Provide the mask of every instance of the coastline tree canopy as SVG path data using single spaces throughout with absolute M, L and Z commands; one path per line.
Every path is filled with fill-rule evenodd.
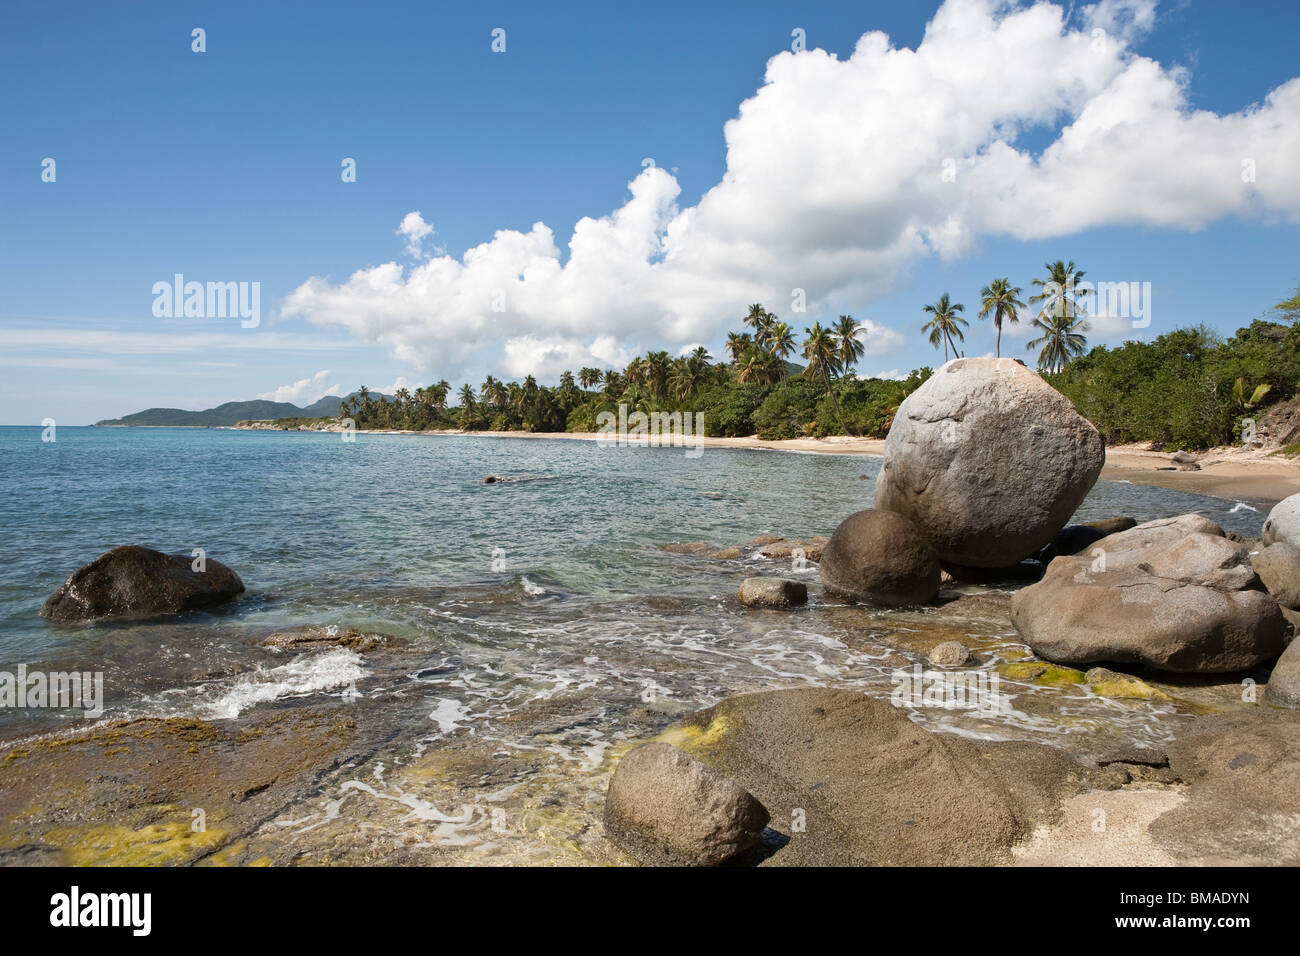
M 465 384 L 450 407 L 451 389 L 446 381 L 387 399 L 363 388 L 341 404 L 340 413 L 364 428 L 556 431 L 596 431 L 598 415 L 626 405 L 630 411 L 689 411 L 702 414 L 707 435 L 730 437 L 756 435 L 765 440 L 841 435 L 884 437 L 901 402 L 931 375 L 930 367 L 915 370 L 902 380 L 857 378 L 854 368 L 863 355 L 860 324 L 847 315 L 831 326 L 811 325 L 797 342 L 793 328 L 755 303 L 741 321 L 749 330 L 728 335 L 725 358 L 716 362 L 703 346 L 675 358 L 662 350 L 635 357 L 623 370 L 586 368 L 564 373 L 555 387 L 539 385 L 532 376 L 508 384 L 489 376 L 478 390 Z M 1169 449 L 1198 449 L 1241 442 L 1247 422 L 1263 414 L 1269 406 L 1295 398 L 1300 379 L 1300 314 L 1300 292 L 1273 310 L 1283 321 L 1257 319 L 1226 340 L 1207 327 L 1177 329 L 1153 339 L 1082 351 L 1081 336 L 1044 351 L 1045 379 L 1065 395 L 1099 429 L 1108 444 L 1151 442 Z M 1020 291 L 1004 279 L 981 291 L 981 314 L 1013 321 Z M 939 326 L 927 329 L 936 347 L 961 341 L 958 308 L 945 294 L 929 312 Z M 1074 305 L 1056 308 L 1049 294 L 1039 293 L 1044 316 L 1059 310 L 1066 324 L 1080 321 Z M 1050 265 L 1065 280 L 1081 275 L 1071 263 Z M 787 360 L 796 353 L 807 361 L 803 367 Z

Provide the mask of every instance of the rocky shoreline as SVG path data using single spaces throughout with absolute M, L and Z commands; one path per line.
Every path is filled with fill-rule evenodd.
M 652 697 L 614 699 L 590 683 L 531 700 L 500 718 L 499 734 L 444 734 L 434 746 L 402 747 L 398 729 L 431 718 L 417 694 L 276 701 L 229 719 L 146 718 L 11 741 L 0 749 L 0 863 L 243 865 L 530 863 L 700 865 L 1300 864 L 1300 764 L 1291 745 L 1300 724 L 1300 654 L 1292 640 L 1300 598 L 1300 497 L 1272 510 L 1259 541 L 1238 538 L 1198 514 L 1139 523 L 1127 517 L 1063 527 L 1100 473 L 1103 451 L 1085 421 L 1029 371 L 980 359 L 950 363 L 900 407 L 873 507 L 845 517 L 830 536 L 788 539 L 767 535 L 731 545 L 692 541 L 664 546 L 664 557 L 736 568 L 736 595 L 725 600 L 759 632 L 817 613 L 836 616 L 894 677 L 889 697 L 833 686 L 787 687 L 734 694 L 699 710 Z M 172 615 L 236 599 L 244 587 L 237 574 L 220 563 L 125 546 L 74 572 L 42 612 L 64 626 Z M 413 668 L 410 641 L 348 628 L 295 627 L 258 636 L 268 654 L 336 649 L 399 671 Z M 1166 714 L 1172 731 L 1155 746 L 1095 721 L 1106 710 L 1135 715 Z M 554 760 L 557 749 L 583 748 L 585 727 L 618 725 L 617 740 L 592 747 L 578 769 Z M 1070 731 L 1048 741 L 1023 739 L 1006 719 L 1013 715 Z M 943 719 L 958 710 L 976 717 L 962 726 Z

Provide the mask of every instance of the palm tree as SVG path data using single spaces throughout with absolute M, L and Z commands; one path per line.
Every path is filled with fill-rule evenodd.
M 812 328 L 805 328 L 807 336 L 804 342 L 803 355 L 807 362 L 803 375 L 812 378 L 820 375 L 832 400 L 842 429 L 847 432 L 834 390 L 831 384 L 831 374 L 838 374 L 842 367 L 835 339 L 829 331 L 821 326 L 819 322 L 815 322 Z
M 1039 370 L 1059 373 L 1070 359 L 1083 353 L 1086 347 L 1086 337 L 1082 334 L 1088 330 L 1088 324 L 1079 316 L 1061 315 L 1041 316 L 1034 320 L 1033 327 L 1044 334 L 1026 344 L 1029 351 L 1041 346 L 1038 361 Z
M 591 367 L 584 367 L 579 371 L 578 380 L 583 389 L 590 389 L 600 382 L 602 374 L 599 369 Z
M 841 315 L 833 329 L 834 337 L 838 344 L 840 365 L 845 369 L 855 365 L 864 353 L 865 348 L 858 336 L 862 328 L 861 324 L 848 315 Z
M 623 375 L 624 379 L 629 383 L 633 383 L 640 384 L 644 383 L 647 371 L 645 359 L 640 356 L 636 356 L 629 363 L 625 369 Z
M 467 383 L 463 385 L 459 394 L 461 406 L 461 410 L 458 423 L 462 429 L 471 429 L 476 421 L 475 406 L 475 395 L 473 387 Z
M 576 388 L 575 380 L 572 372 L 567 370 L 562 373 L 560 380 L 560 388 L 566 395 L 571 394 Z
M 645 362 L 645 381 L 652 395 L 656 398 L 662 398 L 666 395 L 668 379 L 671 367 L 671 359 L 667 351 L 655 351 L 647 354 Z
M 668 384 L 673 397 L 679 400 L 684 399 L 694 392 L 698 386 L 701 367 L 699 363 L 690 358 L 679 358 L 673 362 Z
M 1073 318 L 1077 315 L 1087 316 L 1076 300 L 1075 291 L 1079 281 L 1086 273 L 1082 270 L 1077 270 L 1073 261 L 1066 263 L 1058 259 L 1055 263 L 1046 263 L 1047 278 L 1031 280 L 1042 291 L 1030 297 L 1029 303 L 1043 303 L 1037 318 L 1046 318 L 1059 315 L 1065 318 Z
M 754 329 L 753 339 L 761 347 L 768 347 L 771 332 L 776 322 L 776 317 L 765 310 L 761 304 L 756 303 L 751 305 L 744 320 L 744 324 Z
M 777 322 L 771 326 L 767 338 L 766 345 L 769 352 L 780 361 L 781 378 L 785 378 L 785 358 L 795 351 L 796 345 L 793 329 L 786 322 Z
M 964 312 L 964 305 L 957 303 L 951 303 L 949 294 L 945 292 L 934 305 L 923 306 L 923 311 L 932 315 L 932 319 L 922 327 L 922 332 L 929 332 L 929 342 L 937 348 L 942 341 L 945 353 L 945 363 L 948 359 L 948 348 L 951 344 L 954 356 L 958 354 L 953 338 L 964 341 L 964 335 L 960 327 L 968 325 L 967 321 L 956 313 Z
M 736 375 L 737 381 L 747 384 L 770 384 L 778 378 L 778 371 L 776 367 L 776 360 L 772 354 L 752 345 L 747 351 L 743 353 L 737 362 Z
M 994 356 L 1000 357 L 1000 338 L 1004 320 L 1012 324 L 1018 323 L 1018 310 L 1027 306 L 1018 297 L 1023 290 L 1019 287 L 1011 287 L 1008 278 L 998 278 L 993 280 L 980 291 L 981 303 L 980 320 L 992 314 L 997 337 Z
M 746 351 L 754 345 L 752 336 L 747 333 L 729 332 L 726 349 L 730 354 L 733 362 L 737 362 Z

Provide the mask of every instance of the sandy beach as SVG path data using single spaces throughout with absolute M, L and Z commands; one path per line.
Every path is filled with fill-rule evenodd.
M 1274 503 L 1300 491 L 1300 460 L 1275 455 L 1275 449 L 1215 448 L 1196 454 L 1195 471 L 1175 461 L 1172 453 L 1151 451 L 1138 444 L 1108 447 L 1101 479 L 1128 482 L 1257 503 Z M 703 446 L 805 453 L 884 456 L 885 440 L 844 436 L 767 441 L 751 436 L 730 438 L 706 437 L 699 439 Z M 469 435 L 484 438 L 598 440 L 596 432 L 559 432 L 481 431 L 438 430 L 419 432 L 384 432 L 394 434 Z

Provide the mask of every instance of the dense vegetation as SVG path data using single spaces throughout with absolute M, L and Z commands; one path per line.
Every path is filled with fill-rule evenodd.
M 691 411 L 703 414 L 706 433 L 712 436 L 756 435 L 767 440 L 837 434 L 877 437 L 886 434 L 899 404 L 931 374 L 927 366 L 901 380 L 859 379 L 854 370 L 863 353 L 860 324 L 846 315 L 828 329 L 815 322 L 797 344 L 793 328 L 756 304 L 743 319 L 746 329 L 728 335 L 725 360 L 715 361 L 703 347 L 676 358 L 661 350 L 637 357 L 623 370 L 587 368 L 563 374 L 557 387 L 540 386 L 533 377 L 507 384 L 489 376 L 477 391 L 467 384 L 453 397 L 446 381 L 410 392 L 401 389 L 392 402 L 361 389 L 339 409 L 363 428 L 570 431 L 596 431 L 598 414 L 626 405 L 630 411 Z M 1085 273 L 1070 262 L 1048 263 L 1028 302 L 1038 308 L 1032 321 L 1038 369 L 1096 425 L 1109 443 L 1149 441 L 1170 449 L 1196 449 L 1241 441 L 1243 423 L 1260 415 L 1268 405 L 1293 398 L 1300 383 L 1300 293 L 1274 307 L 1278 321 L 1256 320 L 1225 341 L 1206 327 L 1175 330 L 1148 342 L 1132 341 L 1116 348 L 1086 347 L 1087 317 L 1073 289 Z M 946 357 L 961 355 L 965 308 L 946 293 L 926 307 L 922 332 Z M 1003 324 L 1017 323 L 1027 305 L 1007 278 L 999 278 L 980 290 L 979 318 L 992 320 L 1000 353 Z M 788 361 L 797 352 L 804 366 Z
M 845 315 L 830 329 L 818 323 L 807 329 L 798 353 L 807 363 L 801 367 L 786 360 L 797 351 L 794 330 L 756 303 L 743 320 L 750 331 L 730 333 L 726 347 L 731 359 L 716 362 L 703 346 L 676 358 L 661 350 L 636 357 L 623 370 L 588 368 L 563 373 L 557 387 L 540 386 L 531 375 L 521 383 L 500 381 L 489 375 L 478 390 L 467 384 L 453 397 L 446 381 L 413 391 L 399 390 L 393 402 L 374 398 L 366 387 L 340 406 L 341 415 L 353 418 L 359 428 L 429 429 L 454 427 L 469 430 L 596 431 L 598 415 L 626 406 L 629 412 L 688 411 L 702 414 L 706 433 L 711 436 L 759 436 L 767 440 L 813 435 L 845 434 L 883 437 L 900 402 L 929 376 L 928 367 L 914 372 L 903 381 L 857 378 L 854 368 L 863 354 L 860 324 Z
M 1109 443 L 1154 442 L 1168 449 L 1197 449 L 1240 442 L 1246 421 L 1258 418 L 1268 406 L 1294 397 L 1300 378 L 1300 326 L 1257 319 L 1225 341 L 1207 328 L 1180 329 L 1147 342 L 1130 342 L 1113 349 L 1100 346 L 1069 362 L 1061 372 L 1047 376 L 1047 380 L 1074 402 L 1079 411 L 1094 423 Z

